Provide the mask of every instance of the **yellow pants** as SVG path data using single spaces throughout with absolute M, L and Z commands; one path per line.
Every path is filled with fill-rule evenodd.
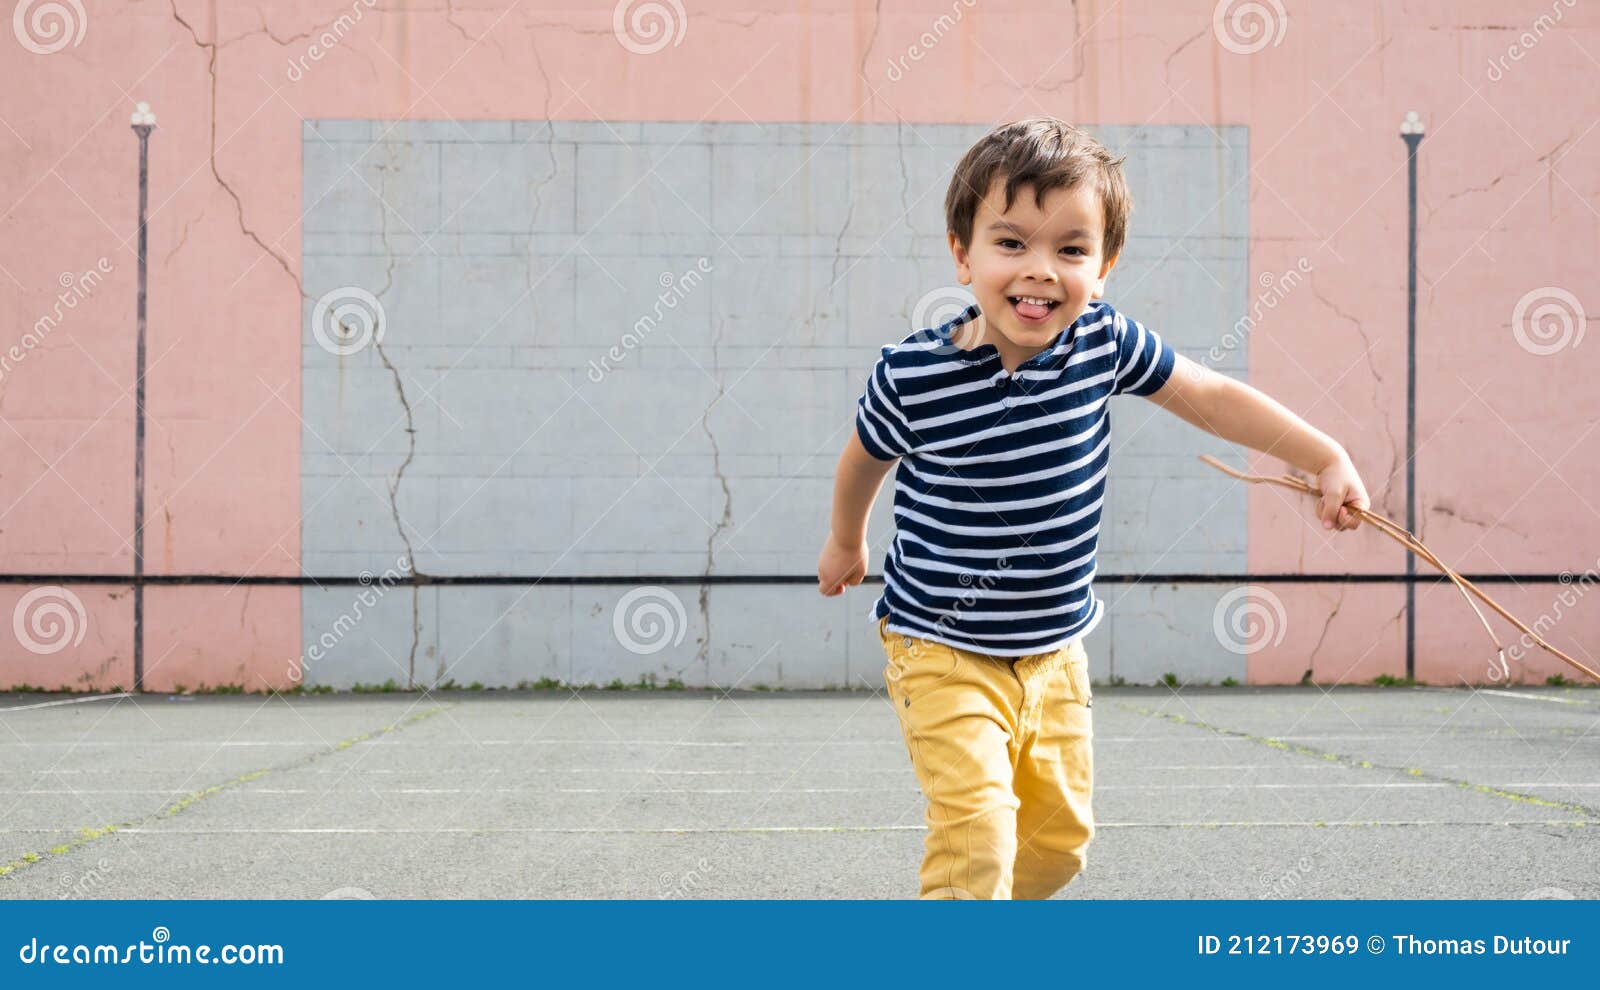
M 920 896 L 932 899 L 1044 899 L 1065 885 L 1086 866 L 1086 852 L 1094 831 L 1092 812 L 1091 692 L 1086 651 L 1078 638 L 1056 651 L 1019 657 L 996 657 L 952 647 L 936 641 L 889 632 L 885 617 L 878 626 L 888 659 L 884 673 L 889 698 L 899 718 L 911 761 L 927 802 L 925 855 L 920 871 Z

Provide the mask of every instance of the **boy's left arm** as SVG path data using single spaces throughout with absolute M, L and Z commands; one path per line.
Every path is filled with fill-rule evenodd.
M 1315 510 L 1325 529 L 1348 530 L 1358 528 L 1360 521 L 1346 506 L 1370 509 L 1367 492 L 1345 448 L 1275 400 L 1247 384 L 1218 373 L 1178 353 L 1172 373 L 1162 387 L 1147 397 L 1153 402 L 1190 423 L 1230 442 L 1238 443 L 1283 460 L 1315 476 L 1322 495 Z

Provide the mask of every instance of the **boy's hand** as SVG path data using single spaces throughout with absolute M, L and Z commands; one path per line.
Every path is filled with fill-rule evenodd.
M 1352 530 L 1360 525 L 1360 519 L 1350 511 L 1349 505 L 1369 510 L 1370 504 L 1367 493 L 1355 468 L 1346 453 L 1341 450 L 1339 456 L 1317 474 L 1317 486 L 1323 494 L 1317 503 L 1316 512 L 1325 529 Z
M 869 547 L 864 541 L 855 546 L 842 546 L 830 531 L 820 554 L 818 565 L 819 592 L 825 596 L 830 597 L 842 594 L 846 587 L 859 584 L 864 580 L 869 560 Z

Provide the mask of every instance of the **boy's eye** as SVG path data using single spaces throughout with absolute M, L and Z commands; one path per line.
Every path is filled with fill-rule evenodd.
M 1021 242 L 1013 238 L 1004 238 L 995 242 L 1001 247 L 1008 250 L 1022 247 Z M 1086 253 L 1083 248 L 1076 246 L 1069 246 L 1062 249 L 1063 252 L 1074 253 L 1076 255 L 1082 255 Z

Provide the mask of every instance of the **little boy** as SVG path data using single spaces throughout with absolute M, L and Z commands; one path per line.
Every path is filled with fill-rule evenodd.
M 1126 237 L 1131 202 L 1121 163 L 1085 132 L 1053 118 L 1033 118 L 998 127 L 973 145 L 956 168 L 945 202 L 948 238 L 959 280 L 977 300 L 953 320 L 884 347 L 856 408 L 855 431 L 838 461 L 831 526 L 817 565 L 820 592 L 831 597 L 864 580 L 868 565 L 867 517 L 887 471 L 898 460 L 893 497 L 897 530 L 883 564 L 885 588 L 870 612 L 887 654 L 885 679 L 927 807 L 928 830 L 919 884 L 923 898 L 1047 898 L 1083 870 L 1092 833 L 1091 689 L 1083 638 L 1101 621 L 1104 605 L 1092 592 L 1096 543 L 1110 453 L 1107 399 L 1118 394 L 1139 395 L 1214 435 L 1277 457 L 1315 475 L 1322 496 L 1315 507 L 1326 528 L 1355 529 L 1359 521 L 1345 506 L 1369 506 L 1364 486 L 1344 448 L 1263 393 L 1178 355 L 1154 332 L 1100 300 Z

